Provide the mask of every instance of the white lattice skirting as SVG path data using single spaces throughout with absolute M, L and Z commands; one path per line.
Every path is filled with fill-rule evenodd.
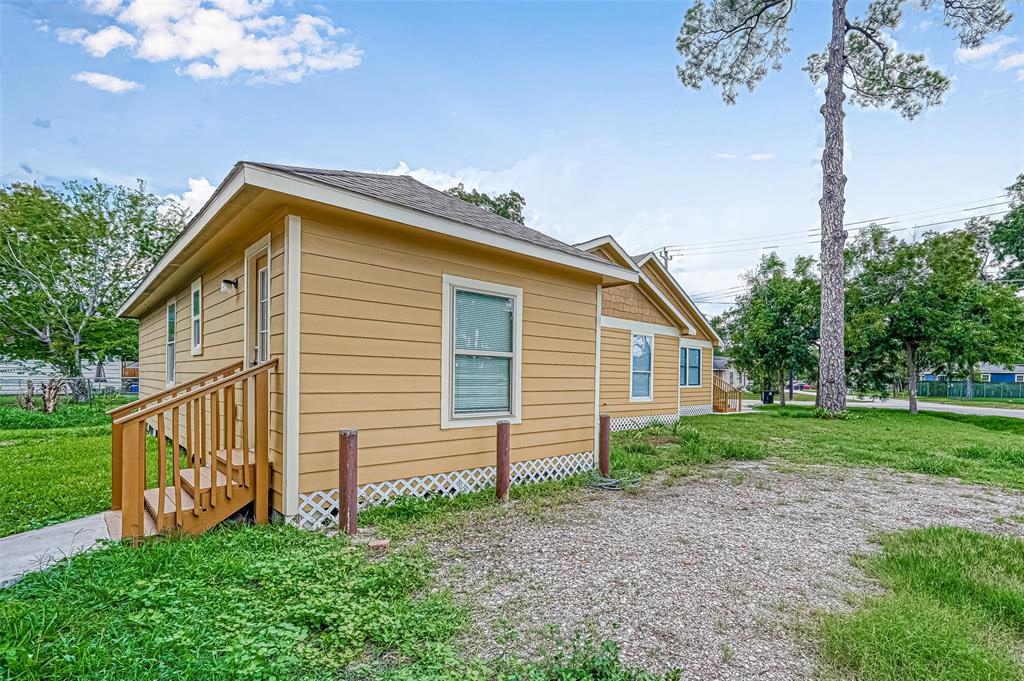
M 665 424 L 671 424 L 677 421 L 680 416 L 691 416 L 711 414 L 713 410 L 711 403 L 699 405 L 682 406 L 677 413 L 643 415 L 628 417 L 614 417 L 610 419 L 610 430 L 615 431 L 639 429 L 656 423 Z
M 400 496 L 411 495 L 421 497 L 451 497 L 464 492 L 479 491 L 495 485 L 496 466 L 487 466 L 478 468 L 433 474 L 424 476 L 365 484 L 360 486 L 358 504 L 361 509 L 371 505 L 390 504 Z M 560 479 L 591 470 L 594 466 L 593 452 L 580 452 L 574 454 L 510 463 L 510 481 L 511 485 Z M 337 522 L 338 504 L 338 489 L 299 494 L 298 514 L 289 519 L 291 523 L 306 529 L 314 529 Z

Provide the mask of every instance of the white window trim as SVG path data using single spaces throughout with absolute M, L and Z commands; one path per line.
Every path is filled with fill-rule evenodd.
M 1015 382 L 1018 383 L 1024 383 L 1024 374 L 1016 374 L 1015 377 Z
M 191 356 L 197 356 L 202 355 L 203 349 L 203 302 L 202 279 L 200 278 L 191 283 L 189 298 L 191 349 Z M 197 315 L 193 308 L 193 300 L 197 291 L 199 294 L 199 310 Z M 196 334 L 196 322 L 197 318 L 199 323 L 198 330 Z
M 629 350 L 629 402 L 652 402 L 654 398 L 655 339 L 656 337 L 654 333 L 631 332 Z M 650 339 L 651 356 L 650 357 L 650 369 L 649 396 L 634 397 L 633 390 L 633 378 L 634 372 L 632 360 L 632 348 L 635 337 L 646 337 Z
M 991 373 L 979 373 L 978 378 L 978 382 L 986 383 L 991 381 Z
M 704 387 L 703 380 L 703 361 L 704 353 L 706 349 L 702 346 L 695 343 L 688 343 L 680 341 L 680 354 L 685 350 L 687 354 L 686 365 L 687 371 L 685 376 L 687 383 L 680 382 L 679 387 L 682 389 L 698 389 Z M 689 376 L 688 372 L 689 366 L 689 350 L 696 349 L 701 353 L 700 357 L 699 372 L 699 384 L 689 384 L 688 381 Z
M 250 363 L 251 359 L 250 351 L 253 347 L 251 335 L 254 331 L 250 327 L 249 321 L 250 313 L 249 306 L 250 302 L 250 287 L 256 278 L 256 271 L 254 267 L 250 267 L 250 263 L 261 254 L 265 253 L 269 265 L 271 261 L 271 234 L 267 233 L 255 241 L 246 248 L 244 253 L 243 276 L 244 288 L 236 289 L 235 295 L 244 294 L 243 303 L 243 330 L 244 344 L 241 358 L 247 367 Z
M 704 353 L 713 352 L 713 345 L 711 342 L 697 339 L 680 339 L 680 351 L 684 348 L 692 348 L 701 350 L 700 384 L 696 385 L 679 384 L 679 389 L 699 389 L 705 387 L 703 380 Z
M 519 288 L 445 274 L 442 278 L 441 425 L 442 429 L 492 426 L 504 420 L 516 425 L 522 422 L 522 330 L 523 290 Z M 454 334 L 454 292 L 458 288 L 511 297 L 514 301 L 513 324 L 513 343 L 511 413 L 462 416 L 455 416 L 453 408 Z
M 165 303 L 165 311 L 164 339 L 165 355 L 165 386 L 170 387 L 174 386 L 176 382 L 176 346 L 178 335 L 177 331 L 178 319 L 176 303 L 176 299 L 172 298 Z M 173 307 L 175 312 L 174 331 L 174 337 L 173 341 L 169 341 L 167 337 L 170 320 L 170 312 Z

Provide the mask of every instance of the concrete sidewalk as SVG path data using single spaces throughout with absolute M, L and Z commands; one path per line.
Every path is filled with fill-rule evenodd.
M 18 580 L 26 573 L 44 569 L 63 558 L 91 548 L 99 541 L 110 538 L 103 512 L 94 515 L 31 531 L 0 538 L 0 586 L 5 586 Z
M 1024 409 L 1003 408 L 984 406 L 954 405 L 942 403 L 918 401 L 918 409 L 922 412 L 943 412 L 970 415 L 995 416 L 1024 419 Z M 888 409 L 909 411 L 909 401 L 901 399 L 871 400 L 859 400 L 848 397 L 847 406 L 851 408 L 865 408 Z M 814 402 L 792 401 L 794 402 L 787 402 L 787 406 L 797 406 L 814 407 Z M 760 400 L 743 400 L 744 408 L 760 406 Z

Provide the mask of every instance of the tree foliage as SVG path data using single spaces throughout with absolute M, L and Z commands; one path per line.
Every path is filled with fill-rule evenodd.
M 57 189 L 19 182 L 0 189 L 0 355 L 14 359 L 47 361 L 69 376 L 79 376 L 83 361 L 99 361 L 116 356 L 132 359 L 137 356 L 137 322 L 116 318 L 116 310 L 183 227 L 187 216 L 183 207 L 149 193 L 141 181 L 133 187 L 71 181 Z
M 774 253 L 762 258 L 759 266 L 745 276 L 745 292 L 738 297 L 736 306 L 723 315 L 720 322 L 729 343 L 728 351 L 734 366 L 749 374 L 760 386 L 778 385 L 781 389 L 789 370 L 802 374 L 812 369 L 816 360 L 816 345 L 818 334 L 817 283 L 813 259 L 798 258 L 792 274 L 788 273 L 785 263 Z
M 842 411 L 846 401 L 843 249 L 847 235 L 843 227 L 846 177 L 843 172 L 844 102 L 847 91 L 855 105 L 876 108 L 891 108 L 912 120 L 926 107 L 939 104 L 951 86 L 948 77 L 928 65 L 925 55 L 902 52 L 890 35 L 902 21 L 904 7 L 912 4 L 926 12 L 941 7 L 945 26 L 954 30 L 961 47 L 978 47 L 989 34 L 1004 29 L 1011 19 L 1004 0 L 873 0 L 861 16 L 851 18 L 847 13 L 847 0 L 831 0 L 831 30 L 828 45 L 820 52 L 809 55 L 805 68 L 814 83 L 826 83 L 821 111 L 825 124 L 825 145 L 822 153 L 821 240 L 820 275 L 821 295 L 819 404 L 831 411 Z M 706 81 L 719 89 L 726 104 L 735 104 L 741 87 L 751 91 L 773 70 L 781 70 L 789 45 L 790 20 L 797 0 L 696 0 L 687 11 L 675 45 L 683 62 L 676 67 L 681 84 L 698 90 Z
M 459 184 L 446 190 L 445 193 L 472 204 L 520 224 L 524 224 L 524 211 L 526 203 L 525 197 L 513 190 L 494 196 L 479 191 L 475 189 L 467 190 L 463 183 Z
M 1024 289 L 1024 174 L 1020 174 L 1007 191 L 1010 196 L 1010 211 L 992 224 L 990 239 L 994 256 L 1001 268 L 1001 275 L 1020 289 Z

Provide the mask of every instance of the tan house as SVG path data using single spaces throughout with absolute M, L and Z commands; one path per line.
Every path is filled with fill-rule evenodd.
M 140 402 L 115 412 L 114 500 L 125 535 L 174 525 L 201 531 L 255 498 L 257 518 L 262 514 L 260 484 L 269 489 L 272 509 L 300 526 L 318 526 L 338 513 L 338 429 L 358 429 L 360 503 L 380 502 L 399 494 L 451 494 L 494 484 L 495 423 L 511 422 L 512 481 L 551 479 L 593 467 L 599 413 L 611 413 L 618 428 L 711 411 L 712 356 L 717 337 L 666 269 L 653 256 L 630 257 L 609 237 L 575 247 L 434 190 L 408 177 L 241 162 L 121 308 L 120 315 L 140 319 Z M 157 453 L 163 482 L 140 499 L 146 430 L 171 445 Z

